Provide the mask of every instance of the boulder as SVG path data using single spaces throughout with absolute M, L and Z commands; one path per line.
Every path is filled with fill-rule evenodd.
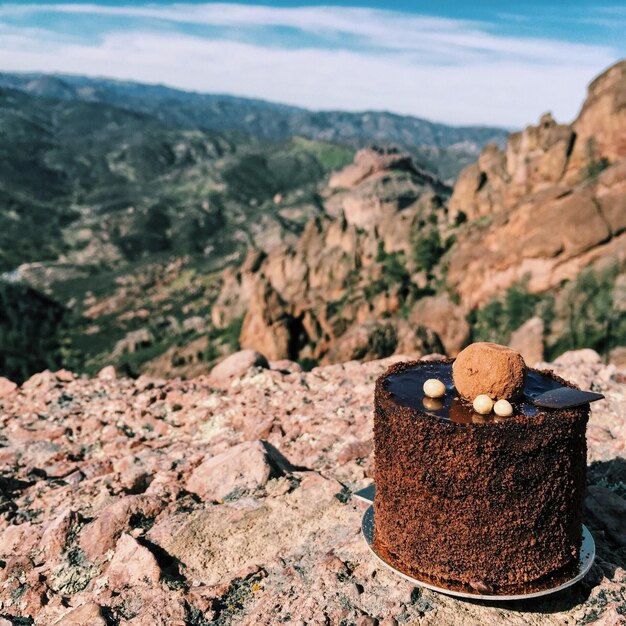
M 79 522 L 79 517 L 76 512 L 69 508 L 65 508 L 54 518 L 45 525 L 39 546 L 44 559 L 49 562 L 56 560 L 63 551 L 67 550 L 70 535 L 76 528 Z
M 249 349 L 245 349 L 234 353 L 219 362 L 211 371 L 211 378 L 216 381 L 223 381 L 243 376 L 251 367 L 269 368 L 269 364 L 265 356 L 255 350 Z
M 109 365 L 102 368 L 98 373 L 97 377 L 102 380 L 116 380 L 117 376 L 115 368 L 113 365 Z
M 529 319 L 516 330 L 513 333 L 509 342 L 509 347 L 521 354 L 527 365 L 532 367 L 539 362 L 543 361 L 545 344 L 544 339 L 544 323 L 542 319 L 536 316 Z
M 338 362 L 356 360 L 370 360 L 390 356 L 395 352 L 398 346 L 398 337 L 395 324 L 388 322 L 369 321 L 351 327 L 347 332 L 336 339 L 325 358 L 326 362 Z
M 273 446 L 265 441 L 259 440 L 241 443 L 216 456 L 208 456 L 192 473 L 186 483 L 187 490 L 198 495 L 206 500 L 221 500 L 236 491 L 242 492 L 251 491 L 266 484 L 270 478 L 279 476 L 290 469 L 291 465 Z
M 435 296 L 429 296 L 418 301 L 411 310 L 408 320 L 417 327 L 424 327 L 435 333 L 443 345 L 446 354 L 453 357 L 462 349 L 469 339 L 470 328 L 463 307 L 453 302 L 448 294 L 444 292 Z M 432 351 L 439 351 L 435 345 Z

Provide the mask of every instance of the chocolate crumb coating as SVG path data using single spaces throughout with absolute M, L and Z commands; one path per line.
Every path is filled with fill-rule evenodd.
M 453 365 L 453 375 L 455 386 L 459 394 L 469 401 L 473 401 L 478 395 L 485 394 L 494 400 L 503 399 L 511 400 L 520 396 L 524 388 L 526 366 L 522 356 L 515 351 L 505 346 L 488 342 L 476 342 L 467 347 L 459 353 Z
M 590 405 L 558 410 L 538 410 L 530 415 L 516 410 L 511 418 L 457 421 L 423 411 L 421 400 L 411 403 L 388 390 L 389 377 L 400 385 L 403 373 L 409 375 L 420 367 L 441 367 L 442 378 L 449 373 L 451 360 L 435 362 L 411 362 L 394 364 L 376 381 L 374 430 L 375 452 L 375 546 L 390 558 L 395 567 L 415 577 L 422 575 L 436 580 L 500 587 L 533 581 L 577 561 L 582 540 L 582 513 L 586 468 L 586 445 L 585 432 Z M 531 371 L 536 379 L 540 374 L 548 384 L 571 385 L 550 372 Z M 462 403 L 455 397 L 450 407 L 463 411 Z

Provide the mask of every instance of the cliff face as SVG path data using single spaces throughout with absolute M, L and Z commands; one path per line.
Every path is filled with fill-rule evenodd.
M 447 218 L 444 204 L 449 188 L 419 168 L 405 153 L 372 148 L 360 151 L 351 166 L 331 176 L 325 198 L 326 214 L 310 221 L 296 244 L 276 247 L 265 258 L 253 251 L 239 270 L 226 271 L 220 296 L 213 309 L 213 322 L 219 327 L 227 326 L 237 316 L 245 315 L 240 338 L 241 347 L 256 349 L 272 359 L 287 358 L 341 360 L 379 356 L 375 343 L 387 341 L 388 355 L 402 346 L 408 351 L 422 351 L 427 338 L 411 330 L 404 320 L 379 323 L 381 319 L 397 317 L 401 303 L 407 298 L 410 280 L 409 271 L 416 266 L 412 259 L 414 238 L 422 228 L 445 228 Z
M 185 381 L 116 379 L 110 368 L 93 379 L 80 378 L 67 371 L 37 373 L 19 388 L 0 378 L 0 423 L 3 435 L 0 468 L 0 625 L 39 623 L 46 626 L 194 626 L 241 624 L 348 624 L 391 626 L 401 623 L 446 626 L 472 624 L 527 624 L 530 615 L 537 626 L 577 623 L 604 625 L 621 623 L 624 603 L 626 544 L 623 521 L 625 511 L 626 371 L 603 365 L 595 352 L 583 351 L 566 355 L 552 366 L 560 375 L 605 394 L 607 399 L 593 404 L 589 428 L 589 481 L 584 522 L 596 538 L 597 563 L 582 583 L 555 596 L 513 606 L 459 601 L 411 586 L 379 565 L 366 547 L 359 529 L 364 508 L 351 493 L 371 483 L 373 474 L 372 433 L 373 384 L 391 360 L 328 366 L 304 374 L 294 362 L 274 363 L 271 369 L 245 368 Z
M 626 61 L 621 61 L 592 82 L 580 113 L 571 126 L 557 124 L 549 114 L 544 115 L 537 126 L 531 126 L 510 136 L 505 151 L 490 145 L 483 150 L 477 163 L 463 170 L 455 187 L 449 206 L 451 218 L 456 218 L 462 212 L 474 225 L 460 236 L 451 258 L 447 284 L 457 291 L 467 308 L 483 304 L 495 294 L 528 276 L 530 291 L 545 291 L 573 278 L 585 267 L 608 258 L 623 262 L 626 257 L 626 91 Z

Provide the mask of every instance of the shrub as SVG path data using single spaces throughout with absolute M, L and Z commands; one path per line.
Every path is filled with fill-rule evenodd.
M 61 366 L 61 332 L 66 312 L 63 307 L 42 294 L 26 286 L 0 282 L 0 374 L 20 383 L 34 373 L 50 368 L 55 369 Z
M 385 324 L 383 325 L 376 325 L 369 334 L 368 341 L 368 346 L 369 350 L 381 358 L 389 356 L 394 352 L 397 346 L 398 340 L 395 328 L 390 324 Z
M 580 273 L 576 279 L 566 287 L 563 306 L 565 321 L 565 333 L 549 348 L 550 358 L 568 350 L 589 347 L 606 356 L 613 347 L 626 344 L 626 312 L 618 301 L 616 291 L 617 265 L 598 272 L 590 268 Z
M 503 297 L 493 299 L 482 308 L 471 312 L 468 321 L 472 328 L 473 339 L 480 341 L 489 341 L 506 344 L 510 339 L 512 333 L 531 317 L 537 314 L 541 314 L 546 324 L 551 320 L 550 313 L 552 309 L 549 298 L 536 294 L 532 294 L 527 291 L 525 284 L 521 283 L 511 286 Z
M 317 359 L 306 357 L 301 358 L 297 361 L 304 371 L 310 371 L 319 365 L 319 360 Z
M 379 241 L 377 250 L 376 261 L 383 264 L 382 271 L 384 280 L 389 284 L 405 284 L 409 282 L 409 274 L 405 265 L 404 252 L 400 251 L 388 253 L 385 251 L 383 242 Z
M 388 284 L 400 284 L 405 285 L 409 282 L 410 277 L 404 263 L 404 253 L 400 252 L 397 252 L 388 254 L 383 264 L 383 277 Z
M 605 157 L 598 158 L 597 153 L 597 147 L 594 139 L 588 139 L 586 148 L 587 156 L 587 165 L 583 172 L 584 179 L 591 180 L 595 178 L 605 169 L 610 165 L 609 160 Z
M 417 269 L 425 271 L 430 274 L 437 264 L 444 253 L 446 249 L 441 240 L 439 231 L 433 227 L 420 235 L 415 241 L 413 245 L 413 254 Z
M 590 180 L 595 178 L 604 170 L 609 167 L 610 163 L 606 157 L 600 158 L 602 159 L 589 161 L 584 171 L 584 175 L 585 179 Z
M 237 351 L 240 347 L 239 340 L 243 323 L 244 318 L 242 316 L 232 320 L 231 322 L 225 330 L 223 335 L 226 342 L 233 351 Z

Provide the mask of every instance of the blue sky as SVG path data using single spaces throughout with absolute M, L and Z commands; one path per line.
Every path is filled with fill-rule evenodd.
M 55 2 L 39 1 L 0 4 L 0 66 L 1 70 L 63 72 L 165 84 L 186 89 L 263 98 L 316 109 L 387 110 L 454 124 L 491 124 L 517 128 L 536 121 L 548 109 L 561 121 L 572 121 L 583 101 L 586 85 L 597 73 L 626 55 L 626 8 L 622 3 L 600 2 L 399 2 L 387 3 L 370 1 L 327 3 L 298 2 L 264 3 L 252 1 L 233 3 L 100 0 Z

